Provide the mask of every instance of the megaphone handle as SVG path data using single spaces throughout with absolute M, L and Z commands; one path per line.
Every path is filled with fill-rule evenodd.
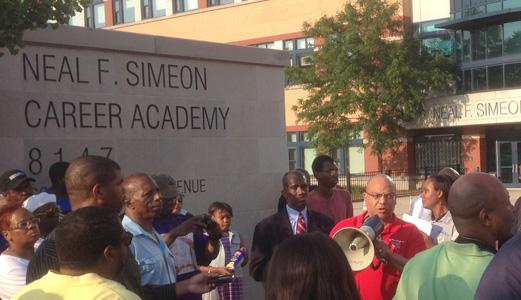
M 377 264 L 375 267 L 372 261 L 371 263 L 371 267 L 373 270 L 377 270 L 381 265 L 383 262 L 385 267 L 386 264 L 387 266 L 387 261 L 384 259 L 379 259 Z

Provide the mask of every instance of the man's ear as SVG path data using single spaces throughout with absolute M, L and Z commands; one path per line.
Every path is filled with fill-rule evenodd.
M 491 227 L 493 224 L 489 209 L 481 209 L 479 213 L 479 220 L 482 225 L 486 227 Z
M 102 189 L 100 184 L 95 184 L 92 189 L 91 192 L 92 199 L 93 198 L 99 200 L 103 199 L 102 198 Z
M 287 196 L 287 191 L 284 189 L 282 189 L 281 192 L 282 196 L 287 199 L 286 194 Z
M 108 245 L 104 250 L 103 254 L 105 259 L 107 262 L 111 262 L 115 260 L 117 256 L 116 253 L 117 250 L 115 246 L 111 245 Z

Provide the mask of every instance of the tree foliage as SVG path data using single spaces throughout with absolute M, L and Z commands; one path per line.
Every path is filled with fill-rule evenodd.
M 419 116 L 423 110 L 423 102 L 429 92 L 449 89 L 451 82 L 452 59 L 441 56 L 433 56 L 423 49 L 420 41 L 414 38 L 411 25 L 397 16 L 398 4 L 390 4 L 383 0 L 359 0 L 352 4 L 348 3 L 336 16 L 323 16 L 315 24 L 304 23 L 303 30 L 306 36 L 314 37 L 319 49 L 309 57 L 312 66 L 308 68 L 291 67 L 285 70 L 291 85 L 303 85 L 308 92 L 308 99 L 300 99 L 293 108 L 296 112 L 298 121 L 309 125 L 309 134 L 316 136 L 315 145 L 324 150 L 343 146 L 351 139 L 357 138 L 362 130 L 365 130 L 366 146 L 371 145 L 372 154 L 380 157 L 385 150 L 393 151 L 394 141 L 404 130 L 402 123 Z
M 0 48 L 7 48 L 12 55 L 16 54 L 20 48 L 25 45 L 22 41 L 24 31 L 28 29 L 33 30 L 40 28 L 46 28 L 49 24 L 54 28 L 61 24 L 67 24 L 71 16 L 75 16 L 75 11 L 82 12 L 82 7 L 86 7 L 92 0 L 0 0 Z M 0 56 L 2 56 L 3 52 L 0 52 Z

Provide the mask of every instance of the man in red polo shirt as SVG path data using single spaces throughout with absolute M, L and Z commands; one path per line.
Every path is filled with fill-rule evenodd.
M 356 283 L 362 299 L 392 299 L 395 294 L 396 290 L 403 268 L 408 260 L 412 258 L 417 253 L 427 249 L 424 240 L 419 230 L 412 224 L 399 219 L 394 213 L 396 202 L 396 188 L 392 179 L 388 176 L 379 174 L 373 177 L 368 183 L 364 197 L 368 209 L 360 215 L 346 219 L 338 223 L 332 230 L 330 234 L 331 238 L 339 230 L 345 227 L 349 227 L 360 228 L 367 218 L 376 215 L 383 221 L 385 226 L 381 234 L 382 241 L 375 241 L 374 244 L 376 254 L 373 263 L 375 266 L 380 258 L 384 259 L 388 262 L 386 265 L 382 264 L 376 271 L 369 267 L 361 271 L 354 271 Z

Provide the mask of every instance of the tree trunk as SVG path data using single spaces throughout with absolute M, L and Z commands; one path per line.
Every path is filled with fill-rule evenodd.
M 378 159 L 378 172 L 381 174 L 383 174 L 383 162 L 382 153 L 380 153 L 377 155 Z

